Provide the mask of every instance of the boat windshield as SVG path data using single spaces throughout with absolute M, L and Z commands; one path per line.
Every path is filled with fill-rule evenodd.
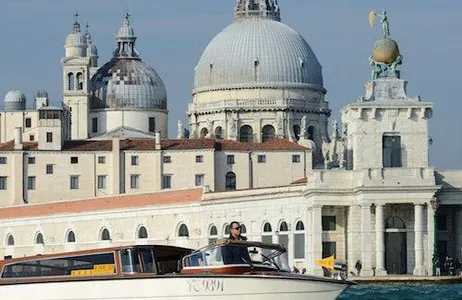
M 286 250 L 283 246 L 274 244 L 267 244 L 256 242 L 221 240 L 220 240 L 213 244 L 202 248 L 183 258 L 183 267 L 208 267 L 228 265 L 249 265 L 252 267 L 265 267 L 272 268 L 277 270 L 290 271 Z

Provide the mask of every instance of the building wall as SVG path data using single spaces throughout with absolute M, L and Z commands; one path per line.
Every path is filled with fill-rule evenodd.
M 38 111 L 20 111 L 10 112 L 2 111 L 0 114 L 0 143 L 4 143 L 15 139 L 14 138 L 15 128 L 22 127 L 22 135 L 23 141 L 31 141 L 31 134 L 36 142 L 38 139 Z M 29 128 L 26 127 L 26 121 L 27 117 L 31 119 L 31 127 Z

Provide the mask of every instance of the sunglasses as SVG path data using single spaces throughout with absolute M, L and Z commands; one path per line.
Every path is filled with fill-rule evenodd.
M 235 227 L 231 229 L 237 230 L 241 230 L 241 227 Z

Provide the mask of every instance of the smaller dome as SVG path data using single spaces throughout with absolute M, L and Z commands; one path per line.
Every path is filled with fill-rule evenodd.
M 26 97 L 25 96 L 23 92 L 19 90 L 13 90 L 9 92 L 8 92 L 4 98 L 5 108 L 6 111 L 10 111 L 25 110 Z
M 372 54 L 374 60 L 381 63 L 390 64 L 394 62 L 400 54 L 399 47 L 396 41 L 390 38 L 381 38 L 374 43 Z
M 73 26 L 73 30 L 67 37 L 65 43 L 65 47 L 79 47 L 86 46 L 87 44 L 85 35 L 81 32 L 80 28 L 80 24 L 76 21 Z

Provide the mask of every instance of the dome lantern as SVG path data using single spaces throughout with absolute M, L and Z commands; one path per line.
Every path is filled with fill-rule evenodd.
M 137 58 L 139 55 L 135 48 L 136 36 L 134 35 L 134 31 L 131 25 L 130 18 L 129 20 L 130 14 L 126 13 L 124 21 L 116 36 L 117 48 L 114 52 L 114 56 L 117 57 L 133 58 Z
M 256 18 L 263 19 L 267 19 L 277 21 L 281 21 L 280 15 L 280 11 L 277 0 L 238 0 L 235 9 L 235 14 L 234 19 L 236 22 L 248 19 L 252 19 Z

